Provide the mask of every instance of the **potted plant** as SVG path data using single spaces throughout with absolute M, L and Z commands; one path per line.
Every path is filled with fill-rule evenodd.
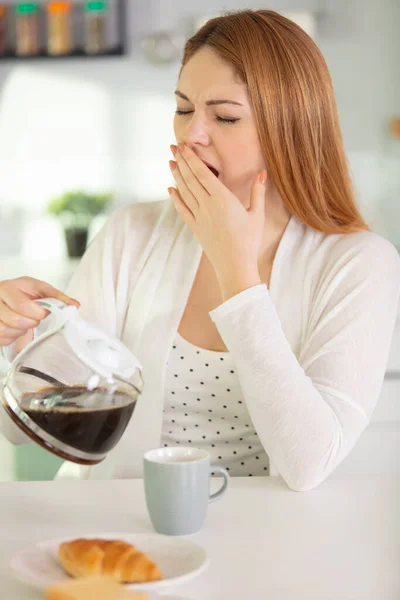
M 68 253 L 69 257 L 76 258 L 82 257 L 87 247 L 89 225 L 95 216 L 105 211 L 112 199 L 111 193 L 96 194 L 92 194 L 81 190 L 65 192 L 64 194 L 51 200 L 48 205 L 48 212 L 60 217 L 64 230 Z

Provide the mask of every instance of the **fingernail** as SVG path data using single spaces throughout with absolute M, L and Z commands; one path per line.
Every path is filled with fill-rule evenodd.
M 176 145 L 171 145 L 170 148 L 172 152 L 174 155 L 174 157 L 178 149 Z
M 170 196 L 173 196 L 174 192 L 174 188 L 168 188 L 168 192 Z
M 261 185 L 265 185 L 266 184 L 266 180 L 267 176 L 266 171 L 262 171 L 259 175 L 258 180 Z
M 170 159 L 169 164 L 170 168 L 173 172 L 176 168 L 176 163 L 175 161 L 171 161 Z

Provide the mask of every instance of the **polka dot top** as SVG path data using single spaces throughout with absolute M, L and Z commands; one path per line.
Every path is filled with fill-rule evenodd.
M 211 463 L 226 468 L 232 476 L 257 476 L 269 474 L 269 460 L 256 433 L 246 406 L 233 361 L 229 352 L 220 352 L 203 349 L 192 344 L 183 338 L 177 333 L 167 363 L 162 435 L 162 445 L 167 446 L 183 445 L 206 449 L 211 455 Z

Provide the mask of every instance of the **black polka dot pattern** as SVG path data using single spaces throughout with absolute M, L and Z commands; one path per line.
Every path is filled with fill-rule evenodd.
M 246 406 L 234 362 L 229 352 L 216 352 L 203 349 L 193 345 L 177 334 L 168 357 L 166 376 L 162 437 L 161 444 L 166 446 L 185 445 L 206 449 L 211 455 L 211 463 L 226 468 L 232 476 L 264 476 L 269 474 L 269 459 L 262 446 L 256 433 Z

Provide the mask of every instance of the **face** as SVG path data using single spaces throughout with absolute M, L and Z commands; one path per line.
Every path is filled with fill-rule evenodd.
M 247 209 L 249 203 L 251 187 L 256 177 L 265 167 L 252 109 L 249 102 L 246 85 L 240 82 L 232 67 L 220 59 L 218 55 L 211 49 L 204 47 L 197 52 L 182 69 L 176 93 L 177 109 L 174 120 L 174 130 L 177 142 L 184 142 L 206 163 L 218 172 L 218 177 Z

